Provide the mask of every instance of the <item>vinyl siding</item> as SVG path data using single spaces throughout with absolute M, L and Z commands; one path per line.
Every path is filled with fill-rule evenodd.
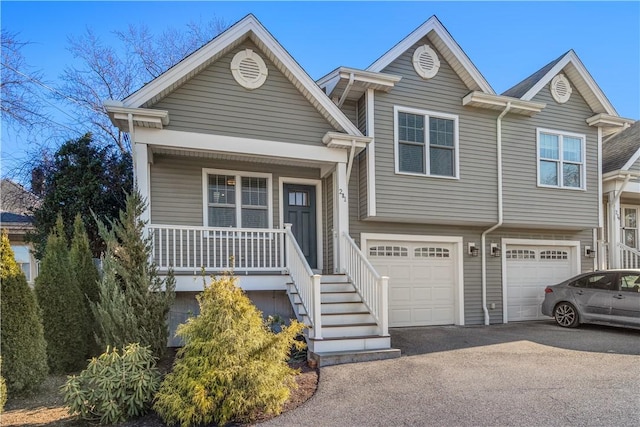
M 340 108 L 341 110 L 347 117 L 352 123 L 357 124 L 358 118 L 358 109 L 357 102 L 355 101 L 345 101 L 341 107 Z
M 429 236 L 454 236 L 463 238 L 463 247 L 465 252 L 463 258 L 464 296 L 464 307 L 465 325 L 479 325 L 484 323 L 484 316 L 482 304 L 481 257 L 471 257 L 465 254 L 468 242 L 473 242 L 479 247 L 483 228 L 393 223 L 393 222 L 356 221 L 352 215 L 351 230 L 351 236 L 360 244 L 360 233 L 404 234 L 414 236 L 420 235 Z M 593 271 L 593 259 L 583 257 L 583 246 L 588 245 L 594 247 L 591 230 L 586 230 L 578 232 L 570 231 L 552 230 L 500 229 L 486 238 L 486 249 L 488 253 L 491 242 L 501 244 L 502 238 L 512 238 L 546 240 L 577 240 L 582 241 L 580 251 L 582 272 Z M 495 303 L 495 309 L 489 310 L 491 324 L 503 323 L 502 259 L 487 256 L 487 307 Z
M 247 48 L 260 52 L 255 45 L 248 41 L 238 47 L 153 106 L 155 108 L 169 111 L 170 122 L 166 129 L 288 142 L 322 146 L 321 139 L 326 132 L 335 130 L 265 55 L 260 54 L 268 67 L 268 76 L 264 85 L 254 90 L 248 90 L 239 85 L 234 79 L 230 70 L 230 63 L 236 53 Z
M 547 103 L 546 109 L 531 118 L 517 117 L 509 114 L 503 121 L 504 187 L 504 214 L 505 224 L 524 225 L 538 227 L 571 227 L 580 228 L 597 227 L 598 222 L 597 129 L 587 125 L 585 120 L 594 114 L 575 88 L 569 102 L 560 105 L 554 101 L 547 86 L 534 97 L 533 101 Z M 542 128 L 586 135 L 586 191 L 537 187 L 537 177 L 536 128 Z
M 150 198 L 151 218 L 151 223 L 159 224 L 199 226 L 203 226 L 203 196 L 202 169 L 206 168 L 241 171 L 272 173 L 273 211 L 273 221 L 274 227 L 279 227 L 279 200 L 280 196 L 278 180 L 280 176 L 315 179 L 319 179 L 319 169 L 280 165 L 254 163 L 212 159 L 162 155 L 156 154 L 151 169 L 151 194 Z
M 448 223 L 487 224 L 497 221 L 496 133 L 495 128 L 496 112 L 462 107 L 462 98 L 470 91 L 440 54 L 441 67 L 434 78 L 425 81 L 417 75 L 412 64 L 412 54 L 417 47 L 426 43 L 434 47 L 428 39 L 424 38 L 382 71 L 403 77 L 390 93 L 375 93 L 376 180 L 377 214 L 380 218 L 395 221 L 408 221 L 426 223 Z M 459 116 L 459 180 L 395 174 L 394 143 L 394 106 L 407 107 Z

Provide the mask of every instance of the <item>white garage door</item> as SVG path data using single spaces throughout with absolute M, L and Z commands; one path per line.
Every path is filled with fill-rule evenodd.
M 379 241 L 368 241 L 367 246 L 368 258 L 379 274 L 389 277 L 389 323 L 392 327 L 454 324 L 455 286 L 455 269 L 454 245 L 450 243 Z
M 508 245 L 506 254 L 507 306 L 507 321 L 521 321 L 541 319 L 545 318 L 541 312 L 541 304 L 544 298 L 544 290 L 546 286 L 558 283 L 575 275 L 572 251 L 572 247 L 522 246 Z

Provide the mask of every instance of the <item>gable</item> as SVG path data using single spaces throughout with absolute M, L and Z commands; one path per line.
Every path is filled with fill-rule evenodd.
M 441 56 L 450 64 L 452 68 L 465 84 L 468 89 L 474 91 L 481 91 L 485 93 L 494 94 L 494 91 L 486 80 L 453 38 L 436 17 L 434 15 L 367 68 L 367 71 L 379 72 L 385 69 L 400 56 L 405 54 L 408 49 L 416 44 L 420 40 L 428 36 L 432 42 L 431 47 L 439 51 Z
M 423 37 L 387 66 L 383 71 L 391 74 L 403 76 L 390 93 L 389 98 L 394 98 L 396 104 L 436 110 L 443 112 L 461 109 L 461 99 L 468 91 L 466 84 L 447 61 L 439 50 L 435 47 L 431 37 Z M 414 69 L 413 59 L 414 51 L 425 45 L 430 46 L 438 57 L 440 64 L 438 71 L 432 78 L 424 79 Z
M 170 122 L 166 129 L 205 133 L 316 145 L 322 145 L 322 137 L 326 132 L 340 130 L 330 124 L 308 100 L 275 65 L 262 50 L 248 39 L 158 102 L 152 107 L 169 111 Z M 263 85 L 256 89 L 247 90 L 235 81 L 230 68 L 233 56 L 246 49 L 250 49 L 259 54 L 266 64 L 268 75 Z

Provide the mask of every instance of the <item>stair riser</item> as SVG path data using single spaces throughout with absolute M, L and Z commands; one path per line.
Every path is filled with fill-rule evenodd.
M 325 284 L 321 284 L 321 292 L 353 292 L 356 290 L 355 289 L 351 283 L 329 283 Z
M 347 324 L 370 323 L 375 323 L 373 316 L 368 313 L 351 313 L 347 314 L 323 314 L 321 320 L 323 326 L 336 325 Z
M 349 283 L 349 278 L 345 275 L 323 275 L 321 279 L 321 283 L 333 283 L 338 282 L 345 283 Z
M 369 312 L 366 307 L 362 302 L 347 302 L 343 303 L 323 304 L 321 306 L 321 314 L 334 313 L 357 312 L 367 313 Z
M 391 348 L 390 337 L 372 337 L 370 338 L 360 338 L 337 340 L 308 340 L 308 346 L 309 350 L 316 353 L 342 351 L 376 350 Z
M 354 292 L 350 293 L 321 293 L 321 303 L 342 302 L 362 302 L 360 297 L 357 293 Z
M 379 332 L 379 328 L 375 325 L 338 326 L 329 326 L 323 325 L 322 330 L 322 336 L 328 338 L 332 338 L 360 336 L 375 335 Z

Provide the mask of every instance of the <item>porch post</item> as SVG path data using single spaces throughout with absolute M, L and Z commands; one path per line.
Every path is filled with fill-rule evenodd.
M 615 191 L 609 192 L 609 201 L 608 205 L 609 211 L 609 230 L 608 228 L 609 253 L 610 263 L 609 268 L 621 268 L 620 263 L 620 252 L 617 244 L 620 242 L 621 227 L 620 208 L 620 199 L 615 195 Z
M 150 202 L 149 179 L 149 160 L 147 144 L 137 143 L 134 142 L 134 181 L 135 185 L 146 204 L 146 208 L 141 215 L 141 220 L 148 224 L 150 221 Z
M 349 227 L 349 206 L 348 183 L 346 170 L 347 166 L 346 163 L 338 163 L 336 167 L 336 176 L 337 180 L 336 191 L 338 193 L 333 196 L 336 201 L 335 205 L 337 210 L 335 214 L 337 218 L 337 236 L 338 258 L 336 262 L 338 268 L 338 272 L 343 273 L 345 265 L 344 259 L 345 253 L 343 246 L 343 233 L 348 233 Z

